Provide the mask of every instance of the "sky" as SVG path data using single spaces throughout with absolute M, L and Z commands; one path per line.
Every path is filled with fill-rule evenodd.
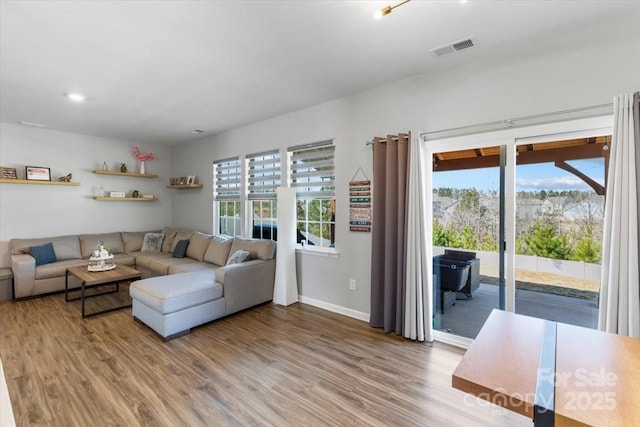
M 516 191 L 528 191 L 553 190 L 557 191 L 568 190 L 592 190 L 589 186 L 576 176 L 556 167 L 552 162 L 528 165 L 518 165 L 516 169 Z M 456 171 L 437 172 L 433 174 L 433 188 L 455 188 L 459 189 L 470 188 L 487 191 L 498 190 L 499 184 L 499 168 L 472 169 Z M 604 186 L 604 159 L 598 159 L 577 160 L 566 162 Z

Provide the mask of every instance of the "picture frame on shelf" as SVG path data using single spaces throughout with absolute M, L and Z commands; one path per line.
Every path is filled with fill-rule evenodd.
M 18 179 L 17 174 L 17 168 L 0 167 L 0 178 L 5 179 Z
M 186 185 L 187 184 L 195 184 L 195 176 L 193 175 L 191 175 L 187 177 Z
M 170 178 L 170 185 L 178 185 L 180 181 L 180 178 Z
M 51 173 L 50 168 L 45 167 L 29 166 L 25 166 L 25 174 L 26 180 L 49 181 L 51 181 Z
M 185 185 L 187 182 L 187 177 L 180 177 L 178 185 Z

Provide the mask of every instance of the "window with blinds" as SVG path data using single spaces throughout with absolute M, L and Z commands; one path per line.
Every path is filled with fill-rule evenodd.
M 335 192 L 334 159 L 335 147 L 332 140 L 315 143 L 289 147 L 290 185 L 296 188 L 297 197 L 296 206 L 297 216 L 296 225 L 298 232 L 298 242 L 322 248 L 333 248 L 335 244 Z
M 240 158 L 235 158 L 215 161 L 213 165 L 214 184 L 215 218 L 214 230 L 217 230 L 217 234 L 236 236 L 241 234 L 241 226 L 242 222 L 241 213 L 241 169 Z
M 335 147 L 331 140 L 321 142 L 292 147 L 289 148 L 290 164 L 290 176 L 291 186 L 297 188 L 297 198 L 314 199 L 326 199 L 333 198 L 335 194 L 334 161 L 334 157 Z
M 251 155 L 246 157 L 247 169 L 247 194 L 249 200 L 275 200 L 277 197 L 277 187 L 280 186 L 281 169 L 280 160 L 280 154 L 278 150 Z
M 214 162 L 214 200 L 220 201 L 223 200 L 240 200 L 241 167 L 239 158 L 233 158 L 231 159 L 220 160 Z
M 280 154 L 279 150 L 273 150 L 271 151 L 246 156 L 246 179 L 247 197 L 250 203 L 251 223 L 252 228 L 251 233 L 252 238 L 277 240 L 277 189 L 281 184 L 281 169 Z

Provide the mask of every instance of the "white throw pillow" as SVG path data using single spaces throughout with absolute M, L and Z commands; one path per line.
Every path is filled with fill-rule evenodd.
M 228 265 L 245 262 L 245 261 L 249 260 L 251 254 L 247 251 L 241 250 L 237 250 L 232 254 L 228 260 L 226 265 Z
M 164 239 L 164 235 L 159 233 L 148 233 L 145 234 L 141 250 L 141 252 L 160 252 L 162 249 L 162 244 Z

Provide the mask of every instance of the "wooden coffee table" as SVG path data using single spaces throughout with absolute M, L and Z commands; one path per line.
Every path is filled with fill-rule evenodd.
M 110 308 L 90 313 L 85 313 L 85 299 L 109 294 L 118 293 L 120 289 L 120 283 L 127 281 L 138 279 L 141 277 L 141 273 L 133 268 L 123 265 L 117 265 L 116 269 L 99 272 L 88 271 L 86 266 L 72 267 L 67 269 L 65 279 L 65 302 L 80 300 L 82 301 L 82 318 L 86 318 L 106 313 L 125 308 L 132 307 L 131 303 Z M 69 275 L 73 275 L 81 280 L 80 297 L 69 298 L 69 289 L 68 285 L 69 279 Z M 107 291 L 94 293 L 86 296 L 86 289 L 106 285 L 114 285 L 113 288 Z
M 595 330 L 506 312 L 494 309 L 452 375 L 452 386 L 532 419 L 534 427 L 545 426 L 565 427 L 588 426 L 640 426 L 640 340 Z

